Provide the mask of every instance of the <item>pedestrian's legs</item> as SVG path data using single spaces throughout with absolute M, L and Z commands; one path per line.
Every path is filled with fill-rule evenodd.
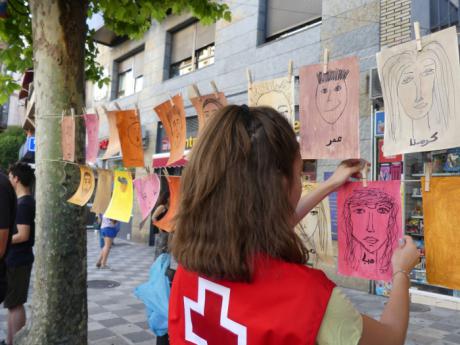
M 113 239 L 109 237 L 104 237 L 104 246 L 101 253 L 102 257 L 101 264 L 102 267 L 105 267 L 107 262 L 108 257 L 112 244 Z
M 13 338 L 16 333 L 24 326 L 26 322 L 26 318 L 25 309 L 23 305 L 20 305 L 13 308 L 9 309 L 8 310 L 8 329 L 7 344 L 13 344 Z

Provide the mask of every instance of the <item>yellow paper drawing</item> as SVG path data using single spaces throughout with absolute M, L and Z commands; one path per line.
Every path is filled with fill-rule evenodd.
M 80 181 L 78 189 L 70 199 L 68 199 L 68 202 L 76 205 L 83 206 L 89 201 L 93 193 L 95 185 L 95 180 L 94 175 L 90 167 L 84 166 L 80 166 Z
M 423 202 L 426 266 L 427 279 L 430 284 L 439 285 L 458 290 L 460 289 L 460 272 L 458 265 L 460 262 L 460 239 L 458 227 L 460 223 L 460 214 L 459 210 L 460 200 L 460 177 L 454 176 L 449 177 L 431 177 L 429 192 L 425 192 L 423 187 Z M 422 186 L 425 186 L 424 178 L 422 178 Z
M 115 171 L 114 176 L 114 185 L 112 197 L 110 201 L 109 205 L 104 215 L 104 217 L 116 220 L 123 222 L 128 223 L 131 217 L 132 210 L 133 206 L 133 183 L 131 173 L 128 171 Z
M 109 170 L 98 169 L 97 174 L 98 178 L 96 192 L 93 204 L 91 210 L 91 212 L 98 214 L 104 213 L 107 209 L 111 199 L 113 182 L 113 173 Z
M 251 83 L 248 90 L 248 106 L 269 106 L 275 109 L 288 119 L 291 124 L 294 124 L 295 117 L 294 104 L 294 78 L 282 77 L 281 78 Z
M 325 198 L 308 213 L 300 222 L 296 227 L 296 231 L 304 243 L 309 252 L 309 261 L 316 265 L 320 261 L 327 263 L 333 263 L 333 250 L 331 232 L 331 223 L 329 203 L 328 198 Z M 303 196 L 313 191 L 316 187 L 316 183 L 304 183 L 302 195 Z

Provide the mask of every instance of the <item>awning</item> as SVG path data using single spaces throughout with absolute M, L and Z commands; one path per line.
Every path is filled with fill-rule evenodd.
M 29 69 L 24 74 L 19 95 L 19 99 L 22 99 L 28 97 L 29 91 L 29 86 L 31 82 L 33 82 L 34 73 L 33 70 Z
M 181 159 L 170 165 L 167 165 L 167 164 L 169 157 L 169 153 L 159 153 L 161 154 L 157 154 L 153 155 L 152 163 L 152 167 L 155 169 L 159 168 L 172 167 L 182 167 L 186 165 L 188 161 L 185 157 Z M 185 151 L 185 155 L 189 152 L 187 151 L 189 150 Z

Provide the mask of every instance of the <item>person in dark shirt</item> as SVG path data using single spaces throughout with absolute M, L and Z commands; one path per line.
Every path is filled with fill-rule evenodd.
M 16 195 L 13 188 L 6 175 L 0 172 L 0 303 L 3 303 L 7 290 L 7 275 L 5 257 L 8 252 L 14 228 L 16 213 Z
M 9 168 L 9 178 L 17 196 L 17 202 L 16 227 L 12 237 L 11 246 L 7 255 L 6 260 L 8 283 L 7 293 L 5 298 L 4 305 L 8 310 L 8 335 L 6 344 L 13 344 L 13 336 L 25 325 L 26 317 L 24 305 L 27 300 L 28 291 L 33 261 L 34 257 L 32 248 L 34 244 L 35 234 L 35 202 L 31 192 L 31 186 L 34 180 L 34 173 L 31 167 L 24 163 L 17 163 Z

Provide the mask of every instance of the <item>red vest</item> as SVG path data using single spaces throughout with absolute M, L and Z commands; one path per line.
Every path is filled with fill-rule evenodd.
M 174 277 L 169 306 L 169 333 L 171 345 L 194 344 L 221 345 L 232 345 L 309 344 L 314 345 L 330 297 L 335 284 L 328 279 L 322 271 L 273 259 L 258 259 L 256 263 L 254 278 L 252 283 L 231 282 L 210 280 L 179 267 Z

